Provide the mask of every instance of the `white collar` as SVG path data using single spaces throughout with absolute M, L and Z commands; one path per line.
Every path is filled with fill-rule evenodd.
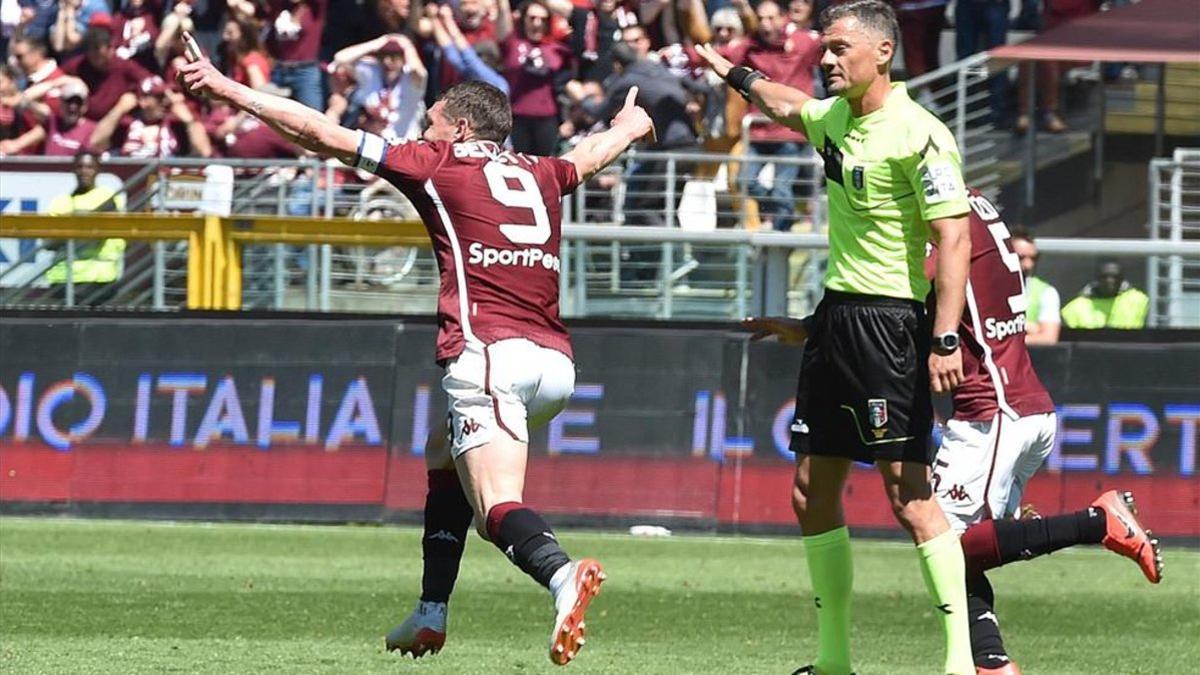
M 58 64 L 54 58 L 48 58 L 46 62 L 42 66 L 28 76 L 30 83 L 35 84 L 39 83 L 48 78 L 54 71 L 58 69 Z

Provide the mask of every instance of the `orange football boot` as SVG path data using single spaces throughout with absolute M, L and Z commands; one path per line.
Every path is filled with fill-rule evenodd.
M 1158 540 L 1152 537 L 1151 532 L 1142 527 L 1136 517 L 1136 506 L 1131 492 L 1111 490 L 1101 495 L 1091 505 L 1105 512 L 1107 532 L 1102 542 L 1105 547 L 1114 552 L 1129 558 L 1137 563 L 1148 580 L 1152 583 L 1160 583 L 1163 572 L 1163 561 Z

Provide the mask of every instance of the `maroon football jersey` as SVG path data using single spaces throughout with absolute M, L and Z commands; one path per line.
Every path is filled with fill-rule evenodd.
M 556 158 L 531 156 L 507 151 L 490 141 L 460 143 L 413 141 L 387 145 L 380 136 L 361 131 L 357 165 L 391 182 L 408 197 L 419 212 L 431 238 L 440 273 L 438 308 L 439 328 L 436 357 L 440 363 L 461 353 L 467 340 L 488 344 L 508 338 L 524 338 L 572 357 L 569 336 L 559 317 L 559 288 L 562 197 L 578 186 L 579 178 L 573 163 Z
M 972 246 L 971 263 L 966 292 L 966 304 L 959 327 L 964 375 L 964 380 L 953 394 L 954 418 L 969 421 L 990 420 L 998 410 L 1013 418 L 1055 411 L 1054 404 L 1034 371 L 1025 342 L 1025 310 L 1027 303 L 1019 260 L 1008 241 L 1010 234 L 996 207 L 979 192 L 970 189 L 968 199 L 972 208 L 969 217 Z

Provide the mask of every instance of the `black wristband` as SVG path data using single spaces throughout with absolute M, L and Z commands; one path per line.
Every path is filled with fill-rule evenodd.
M 767 78 L 765 74 L 759 71 L 743 66 L 738 66 L 731 69 L 725 78 L 728 84 L 737 91 L 744 99 L 749 100 L 750 88 L 754 81 Z

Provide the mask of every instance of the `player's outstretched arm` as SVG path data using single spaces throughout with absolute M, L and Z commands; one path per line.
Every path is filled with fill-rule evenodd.
M 630 89 L 623 107 L 613 119 L 608 130 L 588 136 L 561 158 L 574 164 L 581 181 L 585 181 L 617 159 L 629 146 L 649 134 L 653 140 L 654 130 L 653 124 L 646 111 L 634 103 L 639 89 L 635 86 Z
M 261 119 L 286 139 L 306 149 L 324 156 L 333 157 L 353 165 L 357 152 L 358 136 L 355 131 L 339 126 L 321 113 L 296 101 L 254 90 L 236 82 L 220 73 L 207 57 L 189 53 L 190 62 L 180 66 L 180 76 L 187 90 L 194 94 L 224 101 Z
M 801 110 L 804 104 L 814 97 L 798 89 L 770 81 L 760 72 L 741 66 L 736 66 L 723 56 L 710 44 L 696 46 L 696 51 L 708 64 L 715 74 L 722 78 L 735 90 L 748 97 L 762 112 L 775 121 L 800 132 L 805 132 L 801 116 Z

